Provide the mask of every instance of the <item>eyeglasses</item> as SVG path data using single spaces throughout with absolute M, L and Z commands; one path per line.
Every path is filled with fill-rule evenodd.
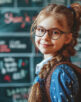
M 36 28 L 35 36 L 41 37 L 44 36 L 45 33 L 48 32 L 49 37 L 54 40 L 55 40 L 59 39 L 62 34 L 67 33 L 69 32 L 64 32 L 57 28 L 54 28 L 47 30 L 45 28 L 38 26 Z

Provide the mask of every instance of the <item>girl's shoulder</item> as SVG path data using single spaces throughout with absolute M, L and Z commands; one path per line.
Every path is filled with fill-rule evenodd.
M 61 73 L 64 72 L 62 73 L 72 74 L 70 75 L 75 74 L 74 68 L 71 66 L 67 64 L 60 64 L 59 66 L 58 64 L 53 72 L 54 73 L 58 72 L 56 73 Z
M 53 100 L 57 99 L 56 98 L 61 101 L 64 102 L 64 98 L 66 100 L 70 100 L 70 102 L 74 102 L 74 100 L 78 93 L 79 96 L 79 94 L 80 86 L 78 85 L 80 85 L 79 82 L 77 75 L 73 69 L 72 66 L 71 66 L 67 64 L 59 64 L 61 65 L 57 65 L 55 69 L 55 71 L 54 69 L 51 76 L 50 85 L 50 91 L 51 99 Z M 54 98 L 55 96 L 55 99 Z
M 58 64 L 52 74 L 52 79 L 60 77 L 60 79 L 63 78 L 65 80 L 69 79 L 77 81 L 78 79 L 76 74 L 72 67 L 67 64 L 60 64 L 59 66 Z
M 56 87 L 58 84 L 60 88 L 62 86 L 66 87 L 67 86 L 66 90 L 67 89 L 69 88 L 67 87 L 71 87 L 69 86 L 73 87 L 74 93 L 78 92 L 79 86 L 78 78 L 72 67 L 66 64 L 62 64 L 57 66 L 56 67 L 56 68 L 53 72 L 51 78 L 51 84 L 50 82 L 51 86 L 49 87 L 54 87 L 54 83 Z

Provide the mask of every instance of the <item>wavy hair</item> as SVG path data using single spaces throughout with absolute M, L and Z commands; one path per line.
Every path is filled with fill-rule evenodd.
M 67 57 L 73 56 L 75 54 L 76 51 L 75 51 L 74 47 L 75 47 L 75 45 L 77 44 L 77 37 L 78 37 L 78 33 L 80 29 L 80 25 L 81 25 L 81 7 L 80 4 L 77 3 L 74 3 L 68 8 L 62 5 L 51 4 L 46 7 L 40 11 L 40 12 L 31 27 L 31 37 L 35 33 L 35 29 L 37 25 L 37 23 L 41 22 L 44 19 L 47 17 L 51 15 L 56 15 L 57 14 L 59 15 L 59 19 L 58 16 L 56 16 L 59 23 L 59 24 L 63 26 L 62 24 L 62 20 L 61 20 L 62 18 L 60 17 L 61 14 L 63 16 L 66 18 L 66 23 L 67 23 L 68 29 L 71 32 L 72 32 L 72 40 L 71 43 L 70 43 L 63 47 L 59 52 L 60 55 L 63 56 L 61 57 L 62 58 L 62 57 L 65 58 L 64 61 L 66 61 Z M 43 92 L 41 91 L 40 83 L 38 82 L 32 86 L 31 91 L 30 91 L 29 98 L 28 98 L 28 102 L 47 102 L 47 100 L 43 101 L 42 98 L 45 97 L 46 93 L 45 93 L 45 95 L 43 96 Z M 54 66 L 55 63 L 55 60 L 56 60 L 56 62 L 58 62 L 62 60 L 63 61 L 62 59 L 58 58 L 53 59 L 43 66 L 42 70 L 41 70 L 41 72 L 39 73 L 39 76 L 40 78 L 45 79 L 49 73 L 52 67 Z M 56 59 L 59 59 L 58 61 Z M 47 99 L 47 98 L 46 99 Z
M 76 52 L 74 46 L 75 48 L 75 46 L 77 43 L 77 38 L 79 34 L 78 33 L 80 29 L 81 23 L 81 5 L 77 3 L 73 3 L 69 8 L 64 6 L 64 5 L 49 4 L 49 5 L 42 9 L 33 23 L 31 27 L 31 38 L 32 36 L 35 32 L 35 29 L 37 25 L 37 23 L 41 22 L 42 20 L 51 15 L 59 15 L 57 16 L 56 17 L 56 18 L 58 22 L 61 26 L 63 26 L 62 21 L 62 17 L 65 17 L 66 22 L 68 29 L 68 31 L 72 33 L 72 41 L 68 44 L 63 47 L 59 52 L 64 56 L 67 57 L 74 56 Z

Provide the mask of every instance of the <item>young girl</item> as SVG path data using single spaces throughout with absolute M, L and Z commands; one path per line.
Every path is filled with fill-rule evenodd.
M 37 76 L 35 79 L 34 84 L 31 89 L 29 97 L 28 102 L 79 102 L 81 100 L 77 100 L 77 96 L 78 97 L 80 98 L 81 94 L 78 94 L 80 89 L 79 84 L 78 78 L 74 70 L 73 71 L 73 67 L 63 62 L 67 62 L 71 63 L 70 58 L 70 57 L 75 55 L 75 51 L 76 52 L 74 48 L 77 43 L 77 38 L 81 23 L 81 8 L 80 4 L 76 3 L 75 3 L 68 7 L 62 6 L 64 5 L 51 4 L 44 8 L 38 15 L 36 19 L 32 25 L 31 30 L 31 34 L 34 34 L 35 36 L 35 41 L 36 47 L 44 56 L 44 58 L 42 62 L 38 64 L 37 63 L 36 72 Z M 63 64 L 58 64 L 61 63 Z

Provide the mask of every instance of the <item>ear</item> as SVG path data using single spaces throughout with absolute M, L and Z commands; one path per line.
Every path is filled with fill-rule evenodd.
M 72 38 L 72 33 L 68 33 L 70 34 L 66 34 L 65 37 L 65 44 L 69 44 L 71 42 Z

